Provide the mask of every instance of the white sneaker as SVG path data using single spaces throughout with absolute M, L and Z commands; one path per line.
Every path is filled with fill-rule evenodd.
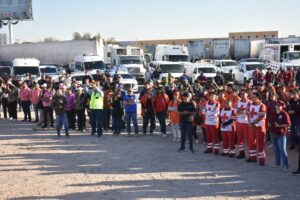
M 196 144 L 199 144 L 199 140 L 197 138 L 195 141 Z
M 9 121 L 12 121 L 13 119 L 14 118 L 9 118 Z

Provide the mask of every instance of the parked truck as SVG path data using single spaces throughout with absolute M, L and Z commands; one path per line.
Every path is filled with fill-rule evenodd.
M 189 42 L 188 47 L 188 52 L 192 62 L 194 62 L 198 60 L 201 60 L 205 58 L 205 41 L 203 40 L 199 41 L 193 41 Z
M 103 60 L 104 56 L 104 47 L 103 40 L 101 39 L 99 40 L 80 40 L 64 41 L 48 42 L 28 43 L 9 45 L 0 45 L 0 60 L 3 61 L 10 62 L 16 58 L 28 58 L 33 57 L 41 61 L 41 63 L 52 63 L 64 65 L 74 61 L 74 57 L 88 53 L 100 56 Z
M 267 38 L 265 42 L 265 45 L 260 57 L 265 60 L 272 69 L 275 73 L 276 72 L 281 68 L 285 69 L 285 70 L 291 67 L 298 69 L 300 68 L 300 37 L 290 37 L 286 38 Z
M 179 62 L 190 62 L 190 59 L 187 46 L 181 45 L 157 45 L 155 50 L 154 59 L 156 61 L 162 61 Z

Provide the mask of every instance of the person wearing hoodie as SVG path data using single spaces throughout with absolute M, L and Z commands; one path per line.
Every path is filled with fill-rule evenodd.
M 67 102 L 66 97 L 62 95 L 62 91 L 59 87 L 59 89 L 57 89 L 56 93 L 52 99 L 51 102 L 51 106 L 54 110 L 56 114 L 56 126 L 57 134 L 58 138 L 60 135 L 60 131 L 62 127 L 62 125 L 64 125 L 65 133 L 66 136 L 69 137 L 68 125 L 68 121 L 66 111 Z

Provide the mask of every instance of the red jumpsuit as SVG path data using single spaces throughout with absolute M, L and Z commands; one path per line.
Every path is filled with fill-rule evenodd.
M 264 163 L 265 161 L 265 147 L 266 129 L 266 125 L 265 121 L 266 117 L 266 106 L 262 103 L 260 102 L 257 104 L 252 103 L 249 107 L 248 110 L 248 114 L 250 122 L 251 123 L 252 123 L 262 116 L 262 119 L 252 127 L 249 127 L 248 138 L 248 142 L 249 160 L 257 161 L 257 156 L 258 154 L 259 162 Z
M 236 130 L 235 125 L 236 124 L 232 123 L 226 126 L 221 125 L 221 130 L 223 142 L 223 153 L 225 154 L 229 154 L 229 157 L 234 157 L 235 155 L 235 146 Z M 234 110 L 230 108 L 230 109 L 223 108 L 220 113 L 220 117 L 222 124 L 227 122 L 230 120 L 234 120 L 235 118 L 235 114 Z
M 219 119 L 220 107 L 220 103 L 217 101 L 210 101 L 208 102 L 207 102 L 203 110 L 204 116 L 205 114 L 205 125 L 207 144 L 207 150 L 210 152 L 214 151 L 215 155 L 219 153 L 219 145 L 220 147 L 219 140 Z
M 248 124 L 249 123 L 248 119 L 248 115 L 246 114 L 246 110 L 247 110 L 251 103 L 252 102 L 248 99 L 246 100 L 239 100 L 236 107 L 236 115 L 237 115 L 236 119 L 237 137 L 237 144 L 239 152 L 239 155 L 243 157 L 245 156 L 245 144 L 247 144 L 248 132 L 249 127 Z M 238 112 L 238 111 L 240 111 L 239 115 Z

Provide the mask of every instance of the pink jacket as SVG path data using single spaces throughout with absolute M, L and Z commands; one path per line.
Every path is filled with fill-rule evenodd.
M 39 96 L 41 91 L 40 87 L 39 89 L 32 89 L 31 94 L 31 99 L 32 103 L 37 104 L 39 101 Z
M 30 101 L 31 99 L 31 90 L 28 88 L 23 88 L 25 89 L 21 89 L 19 95 L 20 93 L 20 100 L 23 101 Z

